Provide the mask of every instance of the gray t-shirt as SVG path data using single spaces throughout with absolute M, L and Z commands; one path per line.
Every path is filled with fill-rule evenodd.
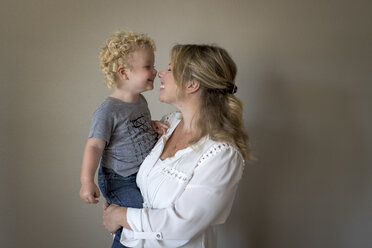
M 101 162 L 102 166 L 113 170 L 118 174 L 124 177 L 131 175 L 137 172 L 141 164 L 150 151 L 151 151 L 157 140 L 157 135 L 151 127 L 151 117 L 147 102 L 141 94 L 138 102 L 132 103 L 123 102 L 117 99 L 111 97 L 107 97 L 102 104 L 100 104 L 94 113 L 91 127 L 88 138 L 98 138 L 106 141 L 106 145 L 102 155 Z

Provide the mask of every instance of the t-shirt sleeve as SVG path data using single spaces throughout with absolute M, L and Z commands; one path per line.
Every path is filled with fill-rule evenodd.
M 94 113 L 90 130 L 88 137 L 89 138 L 96 138 L 104 140 L 107 144 L 110 142 L 110 138 L 113 130 L 114 123 L 114 119 L 111 111 L 103 106 L 101 104 Z

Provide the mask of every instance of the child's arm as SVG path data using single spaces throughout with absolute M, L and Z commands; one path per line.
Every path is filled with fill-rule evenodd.
M 89 138 L 86 144 L 84 151 L 82 163 L 81 175 L 80 179 L 82 185 L 80 191 L 80 195 L 81 199 L 87 203 L 95 203 L 93 204 L 99 203 L 97 199 L 100 195 L 99 189 L 94 182 L 94 176 L 96 172 L 102 152 L 106 144 L 104 140 L 96 138 Z

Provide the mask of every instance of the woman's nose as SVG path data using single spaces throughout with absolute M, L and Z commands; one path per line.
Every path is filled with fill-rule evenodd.
M 158 77 L 161 78 L 162 78 L 163 74 L 163 71 L 161 71 L 158 73 Z

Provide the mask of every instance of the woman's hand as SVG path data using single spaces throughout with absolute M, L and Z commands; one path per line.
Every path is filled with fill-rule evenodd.
M 127 208 L 125 207 L 121 207 L 115 204 L 108 205 L 105 201 L 103 208 L 104 209 L 103 220 L 103 224 L 108 231 L 112 233 L 114 233 L 120 228 L 123 226 L 127 228 L 128 229 L 130 229 L 128 224 L 127 223 L 126 218 Z

